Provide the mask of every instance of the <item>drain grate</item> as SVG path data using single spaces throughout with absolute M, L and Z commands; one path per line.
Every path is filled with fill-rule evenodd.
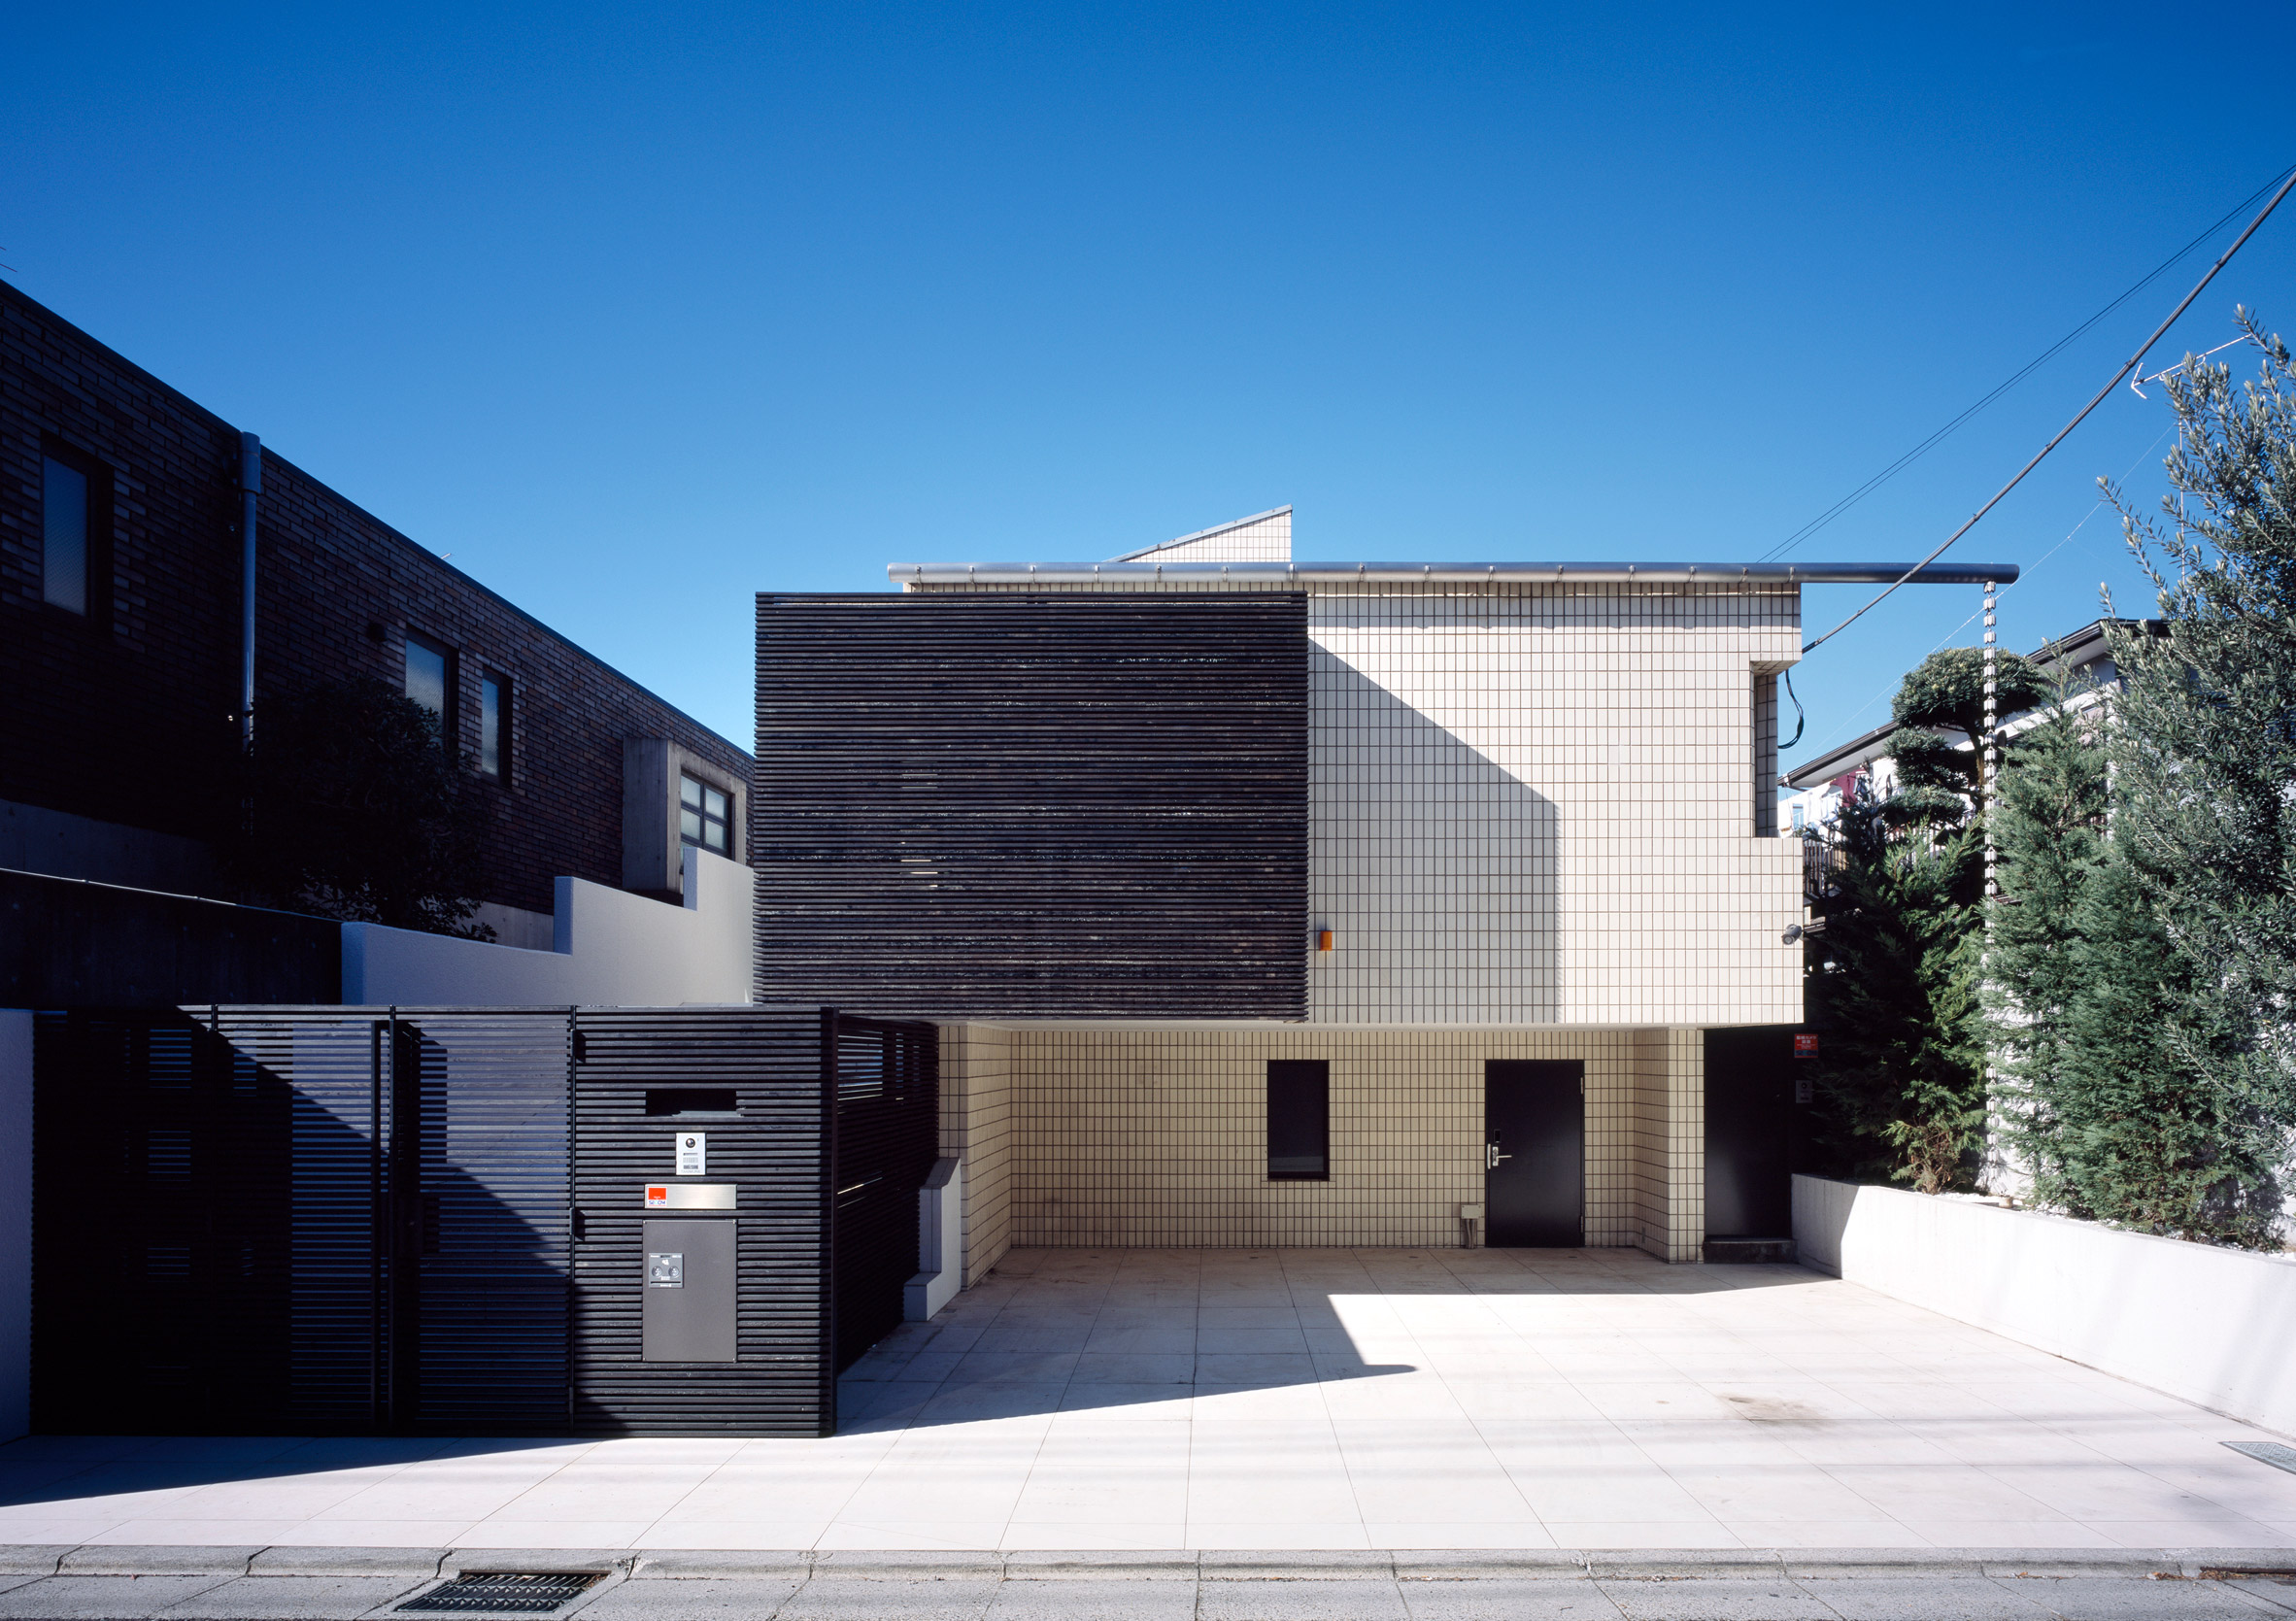
M 2232 1450 L 2281 1469 L 2296 1473 L 2296 1447 L 2275 1442 L 2228 1442 L 2222 1443 Z
M 602 1578 L 604 1571 L 583 1572 L 469 1572 L 395 1606 L 400 1611 L 546 1614 L 554 1611 Z

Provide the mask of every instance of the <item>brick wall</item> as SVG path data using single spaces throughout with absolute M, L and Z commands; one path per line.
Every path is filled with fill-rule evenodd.
M 0 798 L 192 837 L 210 836 L 222 810 L 214 784 L 233 742 L 239 673 L 239 432 L 12 287 L 0 284 Z M 620 886 L 624 739 L 665 736 L 746 783 L 750 758 L 267 449 L 258 529 L 257 700 L 348 673 L 400 680 L 408 628 L 456 648 L 460 668 L 458 728 L 465 747 L 476 750 L 481 668 L 511 678 L 511 756 L 503 785 L 472 777 L 490 811 L 484 900 L 547 912 L 557 874 Z M 110 469 L 107 578 L 96 581 L 97 611 L 84 618 L 45 604 L 39 571 L 43 437 L 54 439 Z

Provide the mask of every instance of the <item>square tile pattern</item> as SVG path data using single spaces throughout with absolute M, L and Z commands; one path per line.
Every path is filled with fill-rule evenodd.
M 1212 1246 L 1456 1245 L 1460 1206 L 1484 1199 L 1484 1064 L 1491 1060 L 1576 1060 L 1585 1074 L 1585 1240 L 1592 1246 L 1638 1246 L 1671 1262 L 1698 1260 L 1704 1235 L 1704 1035 L 1699 1030 L 1582 1030 L 1470 1029 L 1405 1030 L 1242 1024 L 1183 1027 L 943 1027 L 941 1054 L 944 1154 L 965 1159 L 966 1278 L 982 1277 L 1009 1246 Z M 1322 1059 L 1331 1063 L 1331 1179 L 1323 1182 L 1270 1182 L 1266 1175 L 1266 1072 L 1270 1060 Z
M 933 1323 L 908 1326 L 855 1367 L 843 1385 L 844 1431 L 827 1440 L 34 1437 L 0 1448 L 0 1541 L 47 1543 L 829 1549 L 2039 1547 L 2296 1547 L 2296 1479 L 2218 1444 L 2270 1438 L 2254 1429 L 1800 1267 L 1671 1266 L 1635 1251 L 1297 1250 L 1020 1250 Z

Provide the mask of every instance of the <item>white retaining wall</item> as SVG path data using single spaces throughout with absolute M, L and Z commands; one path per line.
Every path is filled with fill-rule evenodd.
M 595 1004 L 655 1005 L 747 1002 L 753 998 L 753 874 L 747 866 L 709 853 L 689 849 L 685 907 L 561 875 L 556 882 L 555 950 L 539 951 L 364 924 L 343 925 L 343 1002 L 360 1006 L 496 1006 Z
M 1978 1202 L 1796 1175 L 1793 1180 L 1793 1233 L 1802 1262 L 1895 1298 L 2283 1434 L 2296 1435 L 2296 1261 L 2122 1232 L 2098 1225 Z

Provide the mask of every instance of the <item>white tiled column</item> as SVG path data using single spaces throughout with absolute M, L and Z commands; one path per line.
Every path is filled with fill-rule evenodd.
M 1704 1031 L 1698 1029 L 1671 1028 L 1638 1030 L 1634 1039 L 1636 1090 L 1634 1154 L 1638 1247 L 1668 1262 L 1694 1262 L 1701 1258 L 1705 1233 L 1704 1186 Z

